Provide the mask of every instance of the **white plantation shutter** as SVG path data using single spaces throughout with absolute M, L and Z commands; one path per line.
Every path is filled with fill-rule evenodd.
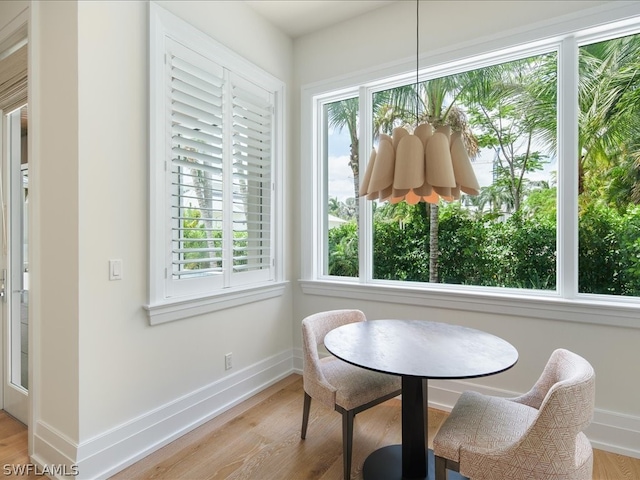
M 224 218 L 223 191 L 223 86 L 223 71 L 221 67 L 205 59 L 179 44 L 168 41 L 167 67 L 169 78 L 167 88 L 170 101 L 171 157 L 171 278 L 175 280 L 222 274 L 223 270 L 223 250 L 224 246 L 223 223 Z
M 232 76 L 231 97 L 232 119 L 232 135 L 233 241 L 232 267 L 234 274 L 242 274 L 242 281 L 268 280 L 272 264 L 271 253 L 272 172 L 273 118 L 272 95 L 267 91 L 247 82 L 236 76 Z
M 152 2 L 150 10 L 150 253 L 149 312 L 151 323 L 158 323 L 283 294 L 281 255 L 282 224 L 278 219 L 282 212 L 282 192 L 274 189 L 282 175 L 277 153 L 283 143 L 282 137 L 284 85 L 278 80 L 235 54 Z

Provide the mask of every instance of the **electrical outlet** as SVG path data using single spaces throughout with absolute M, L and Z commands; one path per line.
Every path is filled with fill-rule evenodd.
M 229 353 L 225 355 L 225 370 L 228 370 L 232 368 L 232 353 Z

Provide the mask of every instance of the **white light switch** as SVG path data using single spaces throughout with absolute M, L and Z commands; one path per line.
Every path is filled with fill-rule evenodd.
M 122 260 L 117 259 L 115 260 L 109 260 L 109 280 L 122 280 Z

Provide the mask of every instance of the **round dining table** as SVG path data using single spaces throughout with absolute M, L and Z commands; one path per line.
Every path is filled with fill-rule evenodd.
M 511 368 L 518 361 L 518 353 L 514 346 L 502 338 L 480 330 L 452 324 L 420 320 L 385 319 L 351 323 L 332 330 L 325 336 L 324 343 L 327 350 L 336 357 L 348 363 L 370 370 L 401 376 L 402 386 L 402 444 L 385 446 L 371 453 L 364 462 L 363 474 L 364 480 L 434 479 L 433 453 L 426 448 L 427 417 L 427 379 L 467 379 L 497 374 Z M 465 478 L 451 471 L 448 479 L 453 480 Z

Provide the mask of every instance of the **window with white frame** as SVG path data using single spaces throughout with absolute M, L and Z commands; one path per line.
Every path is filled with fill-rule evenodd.
M 415 83 L 415 71 L 396 75 L 391 79 L 378 78 L 325 91 L 315 85 L 308 97 L 317 134 L 311 150 L 316 160 L 317 197 L 311 200 L 324 228 L 315 235 L 315 265 L 308 264 L 306 279 L 354 285 L 354 291 L 364 292 L 363 286 L 403 288 L 452 295 L 479 294 L 589 302 L 621 302 L 632 309 L 640 297 L 640 81 L 640 18 L 590 30 L 574 31 L 545 40 L 537 38 L 513 48 L 424 69 Z M 415 127 L 417 119 L 461 131 L 481 188 L 480 195 L 449 203 L 408 205 L 404 202 L 394 205 L 360 198 L 353 185 L 365 170 L 369 150 L 376 147 L 378 135 L 398 126 Z M 353 145 L 359 143 L 359 168 L 353 168 Z M 326 288 L 308 285 L 305 291 L 312 293 Z M 426 300 L 416 297 L 418 305 Z
M 228 306 L 230 295 L 239 303 L 279 293 L 267 290 L 280 280 L 281 270 L 277 244 L 282 240 L 279 230 L 281 201 L 274 185 L 280 181 L 283 86 L 281 82 L 156 5 L 151 3 L 150 88 L 151 255 L 149 312 L 152 323 L 170 320 Z M 191 305 L 175 314 L 175 303 L 191 300 Z M 169 313 L 165 305 L 173 305 Z

